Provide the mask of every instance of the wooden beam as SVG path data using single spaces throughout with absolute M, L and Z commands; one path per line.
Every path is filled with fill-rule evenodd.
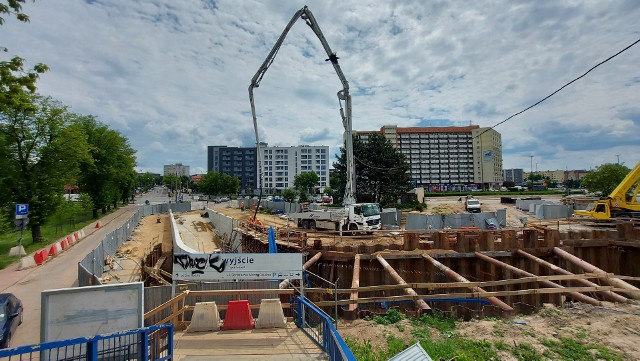
M 376 257 L 381 264 L 395 281 L 399 284 L 407 284 L 390 265 L 386 261 L 379 253 Z M 430 310 L 431 308 L 427 305 L 425 301 L 421 299 L 416 299 L 415 302 L 417 307 L 422 310 Z M 417 296 L 417 293 L 413 289 L 409 288 L 404 288 L 404 292 L 409 295 L 413 296 Z
M 355 289 L 359 288 L 360 266 L 360 256 L 358 253 L 354 258 L 354 263 L 352 279 L 352 283 L 351 287 Z M 350 296 L 350 300 L 358 300 L 358 291 L 354 291 L 356 292 L 351 292 Z M 348 311 L 355 311 L 357 308 L 357 303 L 353 303 L 349 305 Z
M 557 247 L 554 247 L 553 251 L 559 256 L 564 259 L 573 263 L 588 272 L 599 273 L 605 274 L 605 271 L 577 257 L 572 254 Z M 639 291 L 640 289 L 622 280 L 616 278 L 608 277 L 609 276 L 600 278 L 600 279 L 614 286 L 622 289 L 635 291 Z M 636 300 L 640 298 L 637 294 L 632 294 L 632 297 Z
M 562 268 L 532 255 L 524 251 L 518 248 L 517 253 L 537 263 L 550 269 L 556 273 L 564 275 L 574 275 L 574 274 Z M 610 291 L 606 292 L 603 292 L 603 295 L 613 302 L 628 303 L 629 299 L 626 298 Z M 586 279 L 576 279 L 575 281 L 584 285 L 593 287 L 599 285 Z
M 379 297 L 363 298 L 353 301 L 359 304 L 387 302 L 410 300 L 432 300 L 456 298 L 480 298 L 495 297 L 518 296 L 534 294 L 546 294 L 571 293 L 583 292 L 587 293 L 617 290 L 611 286 L 600 286 L 596 287 L 588 287 L 544 288 L 508 291 L 480 292 L 449 293 L 426 295 L 407 295 Z M 336 303 L 333 301 L 322 301 L 313 303 L 319 307 L 332 306 Z M 351 300 L 346 299 L 337 301 L 337 305 L 345 305 L 351 303 Z
M 525 277 L 514 279 L 492 281 L 476 282 L 468 282 L 463 285 L 459 282 L 429 283 L 413 283 L 373 286 L 367 286 L 355 288 L 340 288 L 335 291 L 339 294 L 349 294 L 355 292 L 361 293 L 374 292 L 393 290 L 400 290 L 408 287 L 415 290 L 422 289 L 434 290 L 439 289 L 464 288 L 475 287 L 499 287 L 509 285 L 529 283 L 536 282 L 540 282 L 544 280 L 555 281 L 573 281 L 579 279 L 589 279 L 602 277 L 600 275 L 587 273 L 585 274 L 540 276 L 532 277 Z M 305 293 L 327 293 L 327 288 L 305 288 Z M 628 291 L 631 292 L 638 292 L 640 295 L 640 291 Z
M 511 271 L 521 276 L 535 277 L 536 275 L 525 271 L 521 269 L 510 265 L 487 256 L 480 253 L 476 251 L 476 256 L 481 259 L 499 266 Z M 594 305 L 601 306 L 601 302 L 591 297 L 575 292 L 565 292 L 570 295 L 575 299 Z M 550 281 L 541 281 L 541 283 L 548 287 L 566 288 L 558 284 Z
M 459 282 L 464 283 L 469 283 L 470 281 L 441 263 L 429 256 L 423 253 L 423 257 L 430 262 L 437 268 L 444 272 L 448 276 Z M 495 306 L 507 311 L 515 311 L 512 307 L 503 302 L 499 299 L 495 297 L 489 297 L 486 299 Z M 470 289 L 475 292 L 486 292 L 482 288 L 475 286 L 466 286 Z

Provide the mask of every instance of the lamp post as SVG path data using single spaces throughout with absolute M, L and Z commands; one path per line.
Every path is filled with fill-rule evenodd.
M 619 159 L 620 155 L 618 154 L 616 154 L 617 160 L 617 164 L 619 165 L 620 164 L 620 160 Z
M 532 178 L 533 172 L 533 160 L 534 156 L 532 155 L 530 155 L 530 168 L 531 172 L 530 176 L 529 176 L 532 188 L 533 188 L 533 176 Z

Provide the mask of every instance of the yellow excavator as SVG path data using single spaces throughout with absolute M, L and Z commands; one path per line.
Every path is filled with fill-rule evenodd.
M 590 204 L 586 210 L 578 210 L 574 211 L 574 215 L 590 217 L 597 219 L 624 218 L 635 218 L 640 219 L 640 205 L 638 202 L 638 197 L 640 189 L 640 161 L 611 193 L 607 197 L 599 200 L 594 203 Z

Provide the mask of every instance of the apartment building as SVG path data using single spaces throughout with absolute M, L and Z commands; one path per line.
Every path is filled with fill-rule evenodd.
M 501 134 L 490 128 L 482 128 L 476 125 L 457 127 L 398 127 L 394 125 L 385 125 L 378 131 L 355 131 L 361 140 L 366 141 L 370 133 L 379 133 L 384 135 L 398 150 L 404 154 L 411 167 L 411 177 L 414 184 L 418 187 L 423 187 L 428 191 L 433 191 L 485 189 L 495 189 L 501 187 L 503 180 Z
M 258 166 L 258 172 L 262 171 L 264 185 L 264 189 L 270 192 L 279 193 L 285 189 L 294 187 L 293 183 L 296 176 L 303 173 L 310 172 L 315 172 L 319 178 L 319 186 L 321 190 L 329 186 L 329 146 L 311 146 L 307 145 L 286 147 L 270 147 L 266 144 L 260 148 L 263 155 L 264 169 Z
M 177 175 L 178 177 L 185 176 L 190 176 L 190 166 L 181 164 L 182 163 L 175 163 L 177 164 L 165 165 L 163 167 L 163 175 Z
M 257 156 L 256 147 L 238 147 L 216 146 L 208 146 L 207 153 L 207 171 L 214 171 L 230 175 L 236 177 L 240 180 L 240 188 L 242 193 L 252 193 L 258 188 L 257 167 Z
M 504 181 L 508 181 L 513 182 L 517 185 L 522 185 L 524 181 L 525 178 L 523 169 L 519 168 L 515 168 L 513 169 L 504 169 L 503 171 L 503 175 Z

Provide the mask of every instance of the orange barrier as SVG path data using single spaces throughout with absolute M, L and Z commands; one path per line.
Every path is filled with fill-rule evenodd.
M 70 235 L 69 234 L 66 238 L 68 245 L 71 245 L 73 242 L 73 237 Z
M 46 249 L 42 249 L 34 254 L 34 261 L 35 261 L 37 265 L 41 265 L 45 262 L 49 255 Z
M 73 237 L 75 241 L 79 240 L 79 232 L 77 231 L 76 230 L 73 234 L 74 237 Z
M 60 242 L 60 243 L 62 250 L 64 250 L 68 247 L 68 243 L 66 239 L 64 239 L 64 240 Z
M 221 329 L 224 331 L 227 330 L 240 330 L 253 329 L 255 324 L 255 320 L 252 316 L 250 306 L 248 300 L 238 300 L 236 301 L 229 301 L 224 321 Z

